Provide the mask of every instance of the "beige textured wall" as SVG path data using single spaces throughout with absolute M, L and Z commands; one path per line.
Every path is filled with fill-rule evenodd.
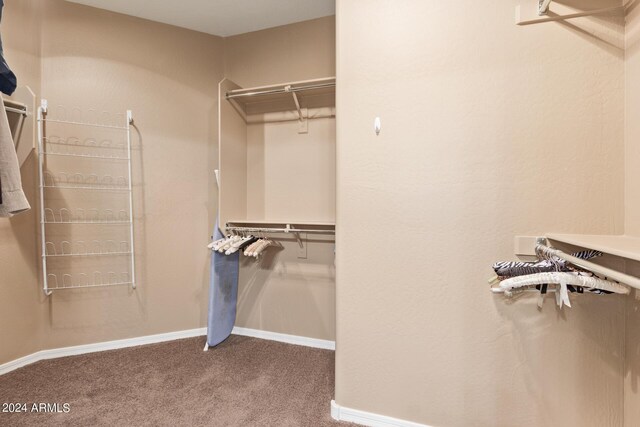
M 290 122 L 249 125 L 247 134 L 248 144 L 247 158 L 248 178 L 246 187 L 248 219 L 326 221 L 333 222 L 335 218 L 335 119 L 309 120 L 308 134 L 298 134 L 298 123 Z M 325 237 L 308 235 L 306 258 L 298 258 L 298 243 L 291 239 L 280 239 L 284 250 L 271 250 L 260 263 L 242 258 L 240 275 L 237 326 L 330 340 L 335 340 L 335 288 L 334 241 Z M 241 86 L 246 87 L 335 76 L 335 20 L 333 16 L 235 36 L 225 39 L 225 64 L 226 76 Z
M 43 70 L 42 96 L 49 99 L 55 114 L 55 106 L 62 103 L 68 111 L 73 107 L 120 112 L 131 108 L 136 123 L 134 164 L 136 251 L 138 289 L 134 292 L 125 288 L 54 294 L 46 305 L 45 347 L 55 347 L 202 327 L 206 319 L 209 263 L 206 249 L 216 205 L 216 193 L 211 179 L 217 139 L 215 120 L 217 105 L 217 84 L 223 74 L 223 46 L 220 38 L 69 3 L 47 1 L 42 40 Z
M 640 175 L 637 171 L 640 157 L 640 22 L 640 7 L 638 1 L 633 1 L 626 18 L 625 39 L 625 96 L 625 149 L 625 207 L 625 233 L 640 237 L 640 190 Z
M 341 405 L 437 426 L 621 426 L 623 421 L 624 298 L 587 296 L 573 298 L 574 308 L 559 312 L 549 300 L 540 313 L 533 295 L 510 302 L 489 293 L 486 281 L 493 261 L 513 258 L 513 237 L 554 231 L 596 233 L 623 232 L 624 74 L 621 19 L 608 17 L 573 21 L 573 25 L 547 24 L 524 28 L 514 25 L 515 0 L 489 3 L 473 1 L 441 2 L 374 0 L 359 2 L 337 0 L 337 112 L 337 318 L 336 401 Z M 382 118 L 382 132 L 377 138 L 372 130 L 375 116 Z M 401 235 L 408 243 L 382 244 L 384 238 L 397 242 Z M 604 3 L 580 2 L 585 9 Z
M 39 95 L 50 100 L 52 114 L 58 114 L 59 108 L 121 112 L 128 108 L 133 110 L 136 123 L 134 135 L 134 174 L 137 246 L 138 290 L 133 292 L 125 288 L 98 289 L 57 293 L 47 298 L 43 297 L 37 274 L 36 219 L 34 213 L 2 224 L 2 276 L 0 364 L 42 348 L 51 348 L 202 327 L 206 320 L 209 263 L 206 248 L 216 208 L 217 192 L 213 182 L 212 165 L 217 163 L 217 132 L 215 119 L 217 106 L 217 83 L 223 76 L 223 40 L 216 37 L 56 0 L 38 1 L 8 0 L 5 19 L 12 25 L 3 25 L 7 53 L 20 79 L 32 79 Z M 75 195 L 60 192 L 53 203 L 76 203 Z M 42 40 L 27 44 L 25 40 L 17 41 L 25 33 L 36 34 L 42 32 Z M 58 130 L 59 136 L 90 136 L 77 129 L 64 135 Z M 39 13 L 43 14 L 42 26 L 33 20 Z M 64 167 L 83 170 L 84 166 L 70 164 Z M 74 265 L 72 271 L 82 271 L 82 266 Z M 80 231 L 69 229 L 77 239 Z M 35 28 L 21 28 L 28 23 Z
M 640 236 L 640 175 L 638 171 L 640 153 L 640 3 L 633 1 L 626 18 L 625 39 L 625 96 L 625 231 L 627 235 Z M 629 298 L 627 304 L 626 334 L 625 407 L 625 427 L 631 427 L 640 425 L 640 305 L 638 298 Z M 630 274 L 640 275 L 640 263 L 629 263 L 627 267 Z
M 277 83 L 335 76 L 335 17 L 331 16 L 225 38 L 225 75 L 243 88 Z
M 33 209 L 10 219 L 0 217 L 0 326 L 0 363 L 20 357 L 38 350 L 39 344 L 40 332 L 44 326 L 38 314 L 38 300 L 42 297 L 37 285 L 38 275 L 38 260 L 36 251 L 37 237 L 35 159 L 32 155 L 22 167 L 24 191 Z M 38 0 L 6 0 L 3 12 L 3 18 L 1 26 L 5 58 L 18 77 L 20 86 L 28 85 L 38 94 L 40 89 L 40 15 L 36 6 Z
M 0 364 L 43 348 L 52 348 L 205 326 L 208 294 L 208 253 L 204 249 L 215 217 L 217 194 L 211 166 L 217 164 L 217 84 L 224 72 L 224 39 L 56 0 L 7 0 L 3 30 L 6 55 L 22 82 L 50 101 L 52 116 L 75 109 L 117 112 L 132 108 L 136 122 L 134 164 L 138 291 L 118 288 L 58 293 L 46 299 L 42 294 L 39 273 L 35 211 L 1 223 L 0 259 L 2 264 L 0 314 Z M 252 283 L 242 286 L 238 325 L 329 339 L 334 337 L 335 290 L 333 280 L 333 243 L 311 243 L 308 248 L 310 258 L 301 263 L 296 257 L 295 245 L 278 256 L 277 268 L 248 265 L 243 276 Z M 334 76 L 334 19 L 326 18 L 231 38 L 227 42 L 228 72 L 245 85 Z M 92 200 L 59 191 L 52 200 L 57 206 L 82 204 L 89 205 Z M 25 174 L 25 185 L 30 191 L 30 201 L 36 198 L 34 173 Z M 81 166 L 70 163 L 59 166 L 80 171 L 100 165 Z M 54 130 L 58 136 L 92 137 L 79 131 L 65 135 L 61 129 Z M 84 271 L 83 264 L 73 264 L 57 270 Z M 75 239 L 88 235 L 68 227 Z M 316 53 L 302 47 L 316 44 Z
M 247 181 L 247 218 L 263 220 L 279 220 L 321 222 L 335 222 L 335 118 L 319 118 L 307 120 L 308 133 L 298 133 L 299 125 L 297 121 L 266 123 L 256 123 L 248 125 L 247 140 L 248 146 L 247 167 L 250 177 Z
M 627 298 L 625 334 L 625 356 L 624 389 L 624 427 L 634 427 L 640 425 L 640 302 L 638 291 L 634 291 L 635 298 Z M 627 262 L 627 273 L 640 277 L 640 262 Z

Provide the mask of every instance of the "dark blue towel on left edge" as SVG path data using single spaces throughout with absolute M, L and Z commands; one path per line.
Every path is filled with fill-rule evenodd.
M 7 95 L 11 95 L 15 90 L 17 86 L 17 79 L 14 73 L 10 69 L 7 63 L 4 58 L 1 37 L 0 38 L 0 91 Z M 2 18 L 2 9 L 4 6 L 4 0 L 0 0 L 0 22 Z

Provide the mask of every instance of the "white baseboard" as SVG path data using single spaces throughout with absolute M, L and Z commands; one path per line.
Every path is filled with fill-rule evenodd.
M 7 373 L 19 368 L 38 361 L 76 355 L 124 348 L 170 341 L 180 339 L 206 335 L 206 328 L 198 328 L 194 329 L 172 332 L 125 339 L 82 345 L 45 350 L 40 351 L 0 365 L 0 375 Z
M 38 361 L 63 357 L 124 348 L 163 342 L 206 335 L 207 327 L 159 334 L 104 342 L 45 350 L 40 351 L 0 365 L 0 376 L 14 370 Z M 234 327 L 232 334 L 247 336 L 305 346 L 335 350 L 335 342 L 305 337 L 277 333 L 238 327 Z
M 363 411 L 349 408 L 338 405 L 333 399 L 331 402 L 331 417 L 338 421 L 350 422 L 366 426 L 375 427 L 430 427 L 426 425 L 399 419 Z
M 2 375 L 22 367 L 36 362 L 42 360 L 40 356 L 41 352 L 37 352 L 32 354 L 10 361 L 0 365 L 0 375 Z
M 335 341 L 324 340 L 320 339 L 306 337 L 273 332 L 247 328 L 239 327 L 234 327 L 231 334 L 246 336 L 285 343 L 329 350 L 335 350 Z

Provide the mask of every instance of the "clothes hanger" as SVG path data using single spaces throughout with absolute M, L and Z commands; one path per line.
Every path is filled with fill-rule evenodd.
M 273 243 L 271 240 L 265 239 L 258 248 L 256 248 L 253 254 L 253 256 L 257 258 L 265 249 L 273 244 Z
M 253 239 L 253 236 L 249 235 L 251 236 L 244 236 L 239 240 L 231 244 L 230 248 L 226 250 L 225 255 L 230 255 L 236 252 L 247 242 L 252 239 Z
M 612 281 L 600 278 L 591 273 L 577 271 L 572 272 L 547 272 L 509 278 L 502 281 L 499 285 L 499 289 L 509 290 L 522 287 L 549 284 L 561 284 L 577 286 L 585 288 L 593 288 L 615 293 L 620 294 L 629 294 L 630 291 L 628 287 Z
M 209 244 L 207 246 L 208 249 L 212 249 L 212 251 L 214 247 L 223 241 L 226 240 L 226 237 L 223 237 L 223 238 L 213 241 Z
M 263 240 L 259 246 L 254 249 L 253 256 L 255 258 L 259 257 L 262 252 L 269 246 L 271 245 L 271 240 L 265 235 L 263 239 Z
M 252 235 L 248 237 L 248 239 L 239 246 L 239 250 L 243 250 L 250 245 L 258 240 L 258 238 Z
M 222 237 L 224 238 L 217 240 L 212 249 L 215 251 L 218 251 L 221 246 L 222 246 L 228 241 L 229 237 L 228 236 L 226 237 Z
M 233 234 L 224 244 L 218 250 L 218 252 L 223 253 L 230 248 L 232 244 L 238 241 L 241 237 L 237 235 Z
M 265 233 L 261 232 L 260 233 L 260 239 L 251 246 L 251 247 L 248 251 L 247 256 L 252 257 L 254 257 L 256 252 L 264 243 L 266 239 Z
M 216 241 L 212 248 L 213 251 L 218 251 L 229 239 L 229 237 L 225 237 Z
M 215 250 L 217 251 L 222 243 L 227 241 L 230 238 L 226 236 L 224 236 L 221 238 L 211 242 L 207 247 L 210 249 Z
M 551 255 L 555 262 L 553 262 L 542 255 L 543 258 L 534 262 L 521 262 L 517 261 L 511 262 L 498 262 L 493 265 L 493 269 L 496 275 L 503 277 L 511 277 L 544 272 L 561 271 L 566 271 L 570 270 L 565 261 Z M 602 256 L 602 252 L 593 250 L 584 250 L 586 251 L 575 252 L 570 255 L 584 260 L 588 260 L 597 257 Z M 559 266 L 560 270 L 557 269 Z

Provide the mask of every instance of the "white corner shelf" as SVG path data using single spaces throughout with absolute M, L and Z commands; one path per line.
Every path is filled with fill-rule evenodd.
M 272 112 L 293 111 L 297 110 L 300 119 L 304 118 L 302 109 L 311 109 L 331 106 L 335 108 L 335 99 L 336 77 L 331 77 L 248 88 L 239 88 L 228 91 L 223 95 L 227 101 L 233 100 L 242 108 L 247 116 Z
M 571 234 L 560 234 L 552 233 L 545 236 L 550 240 L 560 242 L 589 249 L 597 250 L 604 253 L 636 261 L 640 261 L 640 237 L 635 237 L 623 235 L 593 235 Z

